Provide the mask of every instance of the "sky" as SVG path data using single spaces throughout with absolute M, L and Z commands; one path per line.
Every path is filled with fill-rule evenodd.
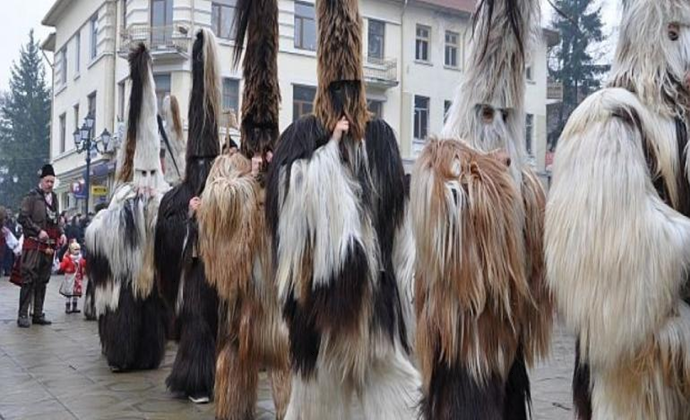
M 0 24 L 0 38 L 4 46 L 0 50 L 0 91 L 5 91 L 9 89 L 10 70 L 13 62 L 18 60 L 20 47 L 27 42 L 29 31 L 33 28 L 35 32 L 35 36 L 39 41 L 44 39 L 51 33 L 52 29 L 41 25 L 41 21 L 55 0 L 0 0 L 2 13 L 5 18 Z M 610 35 L 614 33 L 615 26 L 620 18 L 619 4 L 620 0 L 600 0 L 603 6 L 603 18 L 606 24 L 605 34 Z M 544 13 L 544 21 L 547 26 L 552 12 L 546 1 L 542 0 Z M 46 62 L 46 71 L 49 81 L 51 74 L 50 69 Z M 612 43 L 603 47 L 612 52 Z M 50 60 L 52 60 L 52 54 L 48 54 Z

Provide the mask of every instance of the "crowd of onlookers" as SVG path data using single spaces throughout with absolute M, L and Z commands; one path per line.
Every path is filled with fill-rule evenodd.
M 69 244 L 76 241 L 84 250 L 84 237 L 86 228 L 94 216 L 92 212 L 85 216 L 81 213 L 68 217 L 67 212 L 62 212 L 59 219 L 60 225 L 63 229 L 67 238 L 67 244 L 58 250 L 58 258 L 60 261 L 68 249 Z M 4 252 L 0 252 L 0 275 L 9 276 L 11 272 L 16 256 L 12 249 L 10 249 L 10 244 L 3 242 L 5 248 Z M 3 227 L 9 231 L 15 238 L 20 239 L 22 236 L 22 227 L 17 221 L 19 215 L 11 210 L 6 208 Z M 0 217 L 0 220 L 4 218 Z

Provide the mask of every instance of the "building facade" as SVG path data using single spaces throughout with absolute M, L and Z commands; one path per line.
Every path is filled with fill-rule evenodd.
M 42 22 L 56 30 L 43 44 L 44 50 L 54 53 L 54 78 L 51 138 L 51 156 L 61 183 L 57 191 L 64 209 L 83 209 L 84 154 L 76 153 L 72 134 L 90 111 L 95 117 L 94 133 L 96 137 L 106 129 L 115 135 L 115 143 L 122 136 L 129 88 L 127 54 L 131 46 L 143 40 L 150 46 L 154 60 L 154 74 L 159 101 L 170 93 L 178 97 L 185 126 L 191 83 L 191 48 L 195 32 L 202 27 L 211 28 L 218 38 L 223 90 L 222 94 L 223 108 L 228 112 L 239 109 L 243 85 L 240 69 L 232 69 L 232 29 L 236 0 L 57 0 Z M 370 110 L 387 121 L 396 131 L 405 163 L 408 169 L 423 146 L 427 136 L 440 131 L 447 110 L 464 70 L 474 0 L 362 0 L 365 79 Z M 311 111 L 316 88 L 316 28 L 314 0 L 279 0 L 280 36 L 279 75 L 282 98 L 280 121 L 281 131 L 300 116 Z M 543 171 L 546 151 L 547 49 L 558 40 L 555 34 L 546 31 L 527 74 L 528 149 L 538 170 Z M 100 195 L 111 188 L 116 154 L 111 144 L 110 150 L 93 155 L 91 179 Z M 92 196 L 91 210 L 96 203 L 108 199 L 103 195 Z

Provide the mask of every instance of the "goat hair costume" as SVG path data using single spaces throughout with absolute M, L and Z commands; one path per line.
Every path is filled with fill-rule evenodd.
M 411 197 L 417 253 L 414 299 L 417 318 L 416 343 L 423 380 L 422 417 L 431 420 L 448 420 L 461 418 L 518 420 L 528 418 L 531 400 L 527 366 L 538 356 L 546 354 L 552 325 L 552 304 L 546 285 L 542 252 L 544 192 L 538 179 L 524 161 L 524 120 L 525 64 L 538 31 L 539 5 L 537 0 L 485 0 L 480 2 L 474 18 L 474 29 L 467 72 L 448 115 L 441 137 L 431 139 L 416 162 L 411 179 Z
M 192 198 L 202 194 L 213 162 L 220 153 L 219 127 L 220 85 L 215 38 L 210 30 L 202 29 L 197 33 L 192 52 L 192 88 L 189 107 L 189 129 L 184 180 L 165 195 L 160 204 L 155 235 L 155 262 L 159 291 L 165 302 L 176 314 L 176 325 L 179 330 L 179 346 L 170 376 L 165 380 L 170 391 L 183 393 L 193 398 L 213 396 L 217 326 L 218 322 L 218 301 L 216 293 L 206 282 L 203 262 L 197 255 L 197 220 L 189 217 L 189 203 Z
M 162 108 L 162 112 L 165 125 L 165 130 L 169 143 L 169 151 L 165 156 L 165 162 L 164 173 L 166 182 L 171 186 L 175 186 L 182 181 L 182 176 L 185 172 L 186 165 L 185 158 L 186 142 L 184 136 L 179 104 L 175 95 L 169 95 L 164 98 Z
M 293 377 L 292 393 L 286 416 L 289 420 L 349 419 L 353 393 L 360 399 L 366 419 L 415 419 L 419 393 L 419 376 L 409 359 L 408 325 L 412 305 L 403 292 L 411 281 L 414 252 L 411 230 L 406 218 L 407 196 L 402 162 L 393 130 L 383 120 L 370 120 L 366 107 L 362 65 L 361 19 L 356 0 L 317 0 L 318 40 L 318 85 L 315 103 L 315 114 L 302 117 L 287 128 L 281 136 L 269 172 L 266 203 L 266 218 L 272 236 L 278 294 L 288 327 Z M 331 136 L 335 126 L 344 115 L 351 126 L 340 142 Z
M 625 5 L 616 55 L 608 87 L 590 96 L 572 114 L 560 138 L 554 164 L 554 177 L 546 212 L 545 244 L 548 279 L 565 322 L 579 337 L 573 387 L 575 405 L 579 419 L 647 419 L 674 420 L 687 419 L 690 412 L 690 312 L 688 286 L 690 254 L 690 189 L 687 158 L 690 51 L 690 2 L 678 0 L 630 0 Z
M 160 160 L 160 142 L 157 120 L 157 104 L 149 51 L 141 44 L 129 55 L 130 75 L 132 82 L 126 139 L 118 160 L 117 186 L 108 208 L 98 213 L 86 232 L 86 242 L 89 253 L 90 279 L 94 282 L 96 309 L 99 318 L 99 335 L 108 363 L 113 370 L 153 369 L 158 367 L 164 355 L 165 343 L 164 307 L 154 287 L 153 235 L 159 203 L 163 193 L 169 189 L 163 178 Z
M 217 290 L 220 300 L 215 392 L 216 418 L 222 420 L 243 420 L 253 418 L 258 399 L 259 371 L 263 365 L 267 368 L 272 382 L 277 419 L 283 419 L 290 392 L 289 357 L 286 331 L 281 319 L 271 268 L 270 247 L 264 220 L 261 174 L 252 174 L 250 158 L 264 156 L 273 149 L 278 133 L 280 94 L 277 71 L 278 35 L 278 0 L 240 0 L 237 5 L 235 64 L 239 59 L 246 36 L 247 44 L 243 63 L 244 89 L 241 130 L 242 134 L 241 153 L 230 152 L 218 158 L 212 168 L 198 213 L 200 234 L 199 247 L 201 256 L 206 266 L 208 282 Z

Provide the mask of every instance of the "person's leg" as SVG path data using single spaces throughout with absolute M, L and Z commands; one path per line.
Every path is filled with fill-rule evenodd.
M 37 277 L 36 272 L 38 261 L 37 259 L 38 253 L 37 251 L 26 250 L 22 255 L 21 266 L 21 270 L 22 284 L 20 292 L 18 316 L 18 326 L 24 328 L 28 328 L 30 325 L 28 317 L 29 308 L 34 292 L 34 285 Z
M 37 251 L 39 264 L 38 265 L 36 282 L 34 286 L 34 298 L 33 323 L 39 325 L 52 325 L 51 321 L 47 320 L 43 311 L 47 285 L 50 279 L 52 267 L 52 256 Z
M 81 313 L 81 312 L 78 308 L 78 299 L 80 299 L 76 296 L 75 296 L 73 297 L 72 298 L 72 305 L 71 312 L 74 313 Z
M 71 299 L 70 297 L 66 297 L 65 309 L 65 313 L 68 314 L 69 314 L 72 312 L 71 309 Z

